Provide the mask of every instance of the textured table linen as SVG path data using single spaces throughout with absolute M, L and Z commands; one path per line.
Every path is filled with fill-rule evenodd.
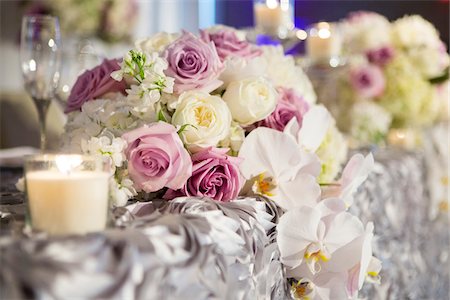
M 107 298 L 124 299 L 286 299 L 289 293 L 278 252 L 274 227 L 282 212 L 273 204 L 248 198 L 226 203 L 191 198 L 171 202 L 140 203 L 113 210 L 112 218 L 114 226 L 104 232 L 83 236 L 46 239 L 42 236 L 25 237 L 22 233 L 24 203 L 11 201 L 0 206 L 3 227 L 0 242 L 0 290 L 3 299 L 18 298 L 61 299 L 66 297 L 89 299 Z M 365 222 L 375 222 L 374 255 L 383 261 L 381 285 L 366 284 L 360 296 L 370 299 L 449 299 L 449 226 L 447 213 L 436 211 L 427 182 L 430 163 L 428 152 L 410 152 L 389 148 L 375 151 L 376 168 L 356 194 L 354 204 L 350 209 Z M 9 181 L 6 187 L 2 182 L 2 191 L 11 190 Z M 21 195 L 13 195 L 8 197 L 14 200 Z

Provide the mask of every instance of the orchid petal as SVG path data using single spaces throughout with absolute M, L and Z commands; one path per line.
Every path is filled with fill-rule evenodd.
M 301 162 L 302 157 L 295 142 L 287 135 L 281 132 L 269 128 L 259 127 L 251 132 L 244 141 L 239 152 L 239 157 L 244 159 L 240 166 L 241 173 L 247 180 L 264 172 L 268 172 L 278 180 L 281 173 L 286 177 L 292 177 L 297 173 L 298 167 Z
M 301 146 L 308 151 L 313 152 L 317 150 L 324 139 L 327 132 L 331 125 L 332 119 L 331 115 L 325 107 L 317 105 L 313 107 L 304 115 L 303 119 L 302 126 L 298 134 L 298 141 Z
M 319 210 L 308 207 L 302 207 L 298 208 L 294 208 L 288 211 L 281 217 L 277 226 L 277 230 L 278 234 L 277 239 L 281 255 L 281 260 L 285 263 L 284 258 L 303 252 L 309 244 L 317 241 L 317 229 L 319 225 L 321 216 Z M 304 257 L 299 255 L 295 263 L 287 265 L 293 267 L 300 265 Z
M 277 192 L 272 198 L 278 205 L 287 210 L 289 210 L 295 207 L 303 206 L 303 205 L 312 207 L 316 205 L 321 193 L 320 187 L 317 182 L 315 177 L 307 174 L 299 174 L 292 181 L 286 182 L 280 182 L 278 188 Z
M 362 222 L 356 217 L 347 212 L 343 212 L 336 215 L 331 222 L 327 227 L 328 231 L 326 235 L 324 243 L 326 244 L 330 253 L 332 253 L 339 248 L 345 245 L 357 237 L 362 235 L 364 232 L 364 228 Z
M 370 173 L 374 167 L 374 159 L 371 153 L 364 158 L 364 156 L 360 154 L 355 154 L 350 160 L 347 164 L 343 171 L 342 176 L 340 181 L 342 185 L 341 190 L 341 196 L 349 207 L 353 203 L 353 195 L 361 184 L 365 181 Z

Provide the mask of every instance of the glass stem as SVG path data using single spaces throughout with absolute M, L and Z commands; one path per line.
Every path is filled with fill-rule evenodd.
M 47 144 L 46 131 L 46 117 L 50 103 L 50 101 L 49 100 L 41 99 L 37 99 L 33 98 L 33 100 L 37 109 L 38 114 L 38 118 L 40 130 L 40 148 L 43 153 L 46 149 Z

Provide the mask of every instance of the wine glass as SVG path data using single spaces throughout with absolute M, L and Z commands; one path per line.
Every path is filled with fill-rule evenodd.
M 28 15 L 23 17 L 22 22 L 20 50 L 21 63 L 25 89 L 30 94 L 37 109 L 40 128 L 40 147 L 42 151 L 46 149 L 46 117 L 49 106 L 58 86 L 60 74 L 61 56 L 61 42 L 59 24 L 58 18 L 47 15 Z

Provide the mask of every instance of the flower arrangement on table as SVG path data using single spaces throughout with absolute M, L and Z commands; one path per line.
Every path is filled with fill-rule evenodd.
M 439 120 L 448 119 L 449 98 L 449 57 L 444 44 L 439 37 L 439 33 L 431 23 L 417 15 L 403 17 L 393 22 L 389 22 L 384 16 L 370 12 L 354 12 L 341 22 L 340 26 L 343 38 L 343 51 L 350 59 L 348 73 L 343 78 L 340 98 L 345 111 L 350 111 L 339 124 L 348 125 L 346 129 L 354 139 L 363 143 L 379 143 L 384 141 L 390 129 L 401 128 L 418 128 L 430 125 Z M 408 144 L 415 144 L 414 135 L 411 135 L 411 140 Z M 407 131 L 398 134 L 405 135 Z
M 355 155 L 343 170 L 341 180 L 336 178 L 346 157 L 346 145 L 329 112 L 322 106 L 315 104 L 315 95 L 308 79 L 290 56 L 285 56 L 280 47 L 251 45 L 243 39 L 239 31 L 225 27 L 215 27 L 201 31 L 200 37 L 188 32 L 177 34 L 160 33 L 148 39 L 137 41 L 134 49 L 125 54 L 122 60 L 106 60 L 99 66 L 82 74 L 75 83 L 67 102 L 68 121 L 65 147 L 70 150 L 109 158 L 115 167 L 111 191 L 116 205 L 124 205 L 129 198 L 152 195 L 169 200 L 183 196 L 208 197 L 218 201 L 231 201 L 240 196 L 259 196 L 271 200 L 286 211 L 277 227 L 281 261 L 287 268 L 292 281 L 292 294 L 298 298 L 326 299 L 329 294 L 355 296 L 366 278 L 377 280 L 381 262 L 372 257 L 371 242 L 374 227 L 371 223 L 364 227 L 361 221 L 347 211 L 356 188 L 366 179 L 373 165 L 373 156 Z
M 134 21 L 138 12 L 137 1 L 133 0 L 39 0 L 29 2 L 26 9 L 27 14 L 43 13 L 58 16 L 61 24 L 62 31 L 84 37 L 91 37 L 96 36 L 108 42 L 116 42 L 128 39 L 131 37 Z M 128 26 L 122 26 L 125 22 Z

